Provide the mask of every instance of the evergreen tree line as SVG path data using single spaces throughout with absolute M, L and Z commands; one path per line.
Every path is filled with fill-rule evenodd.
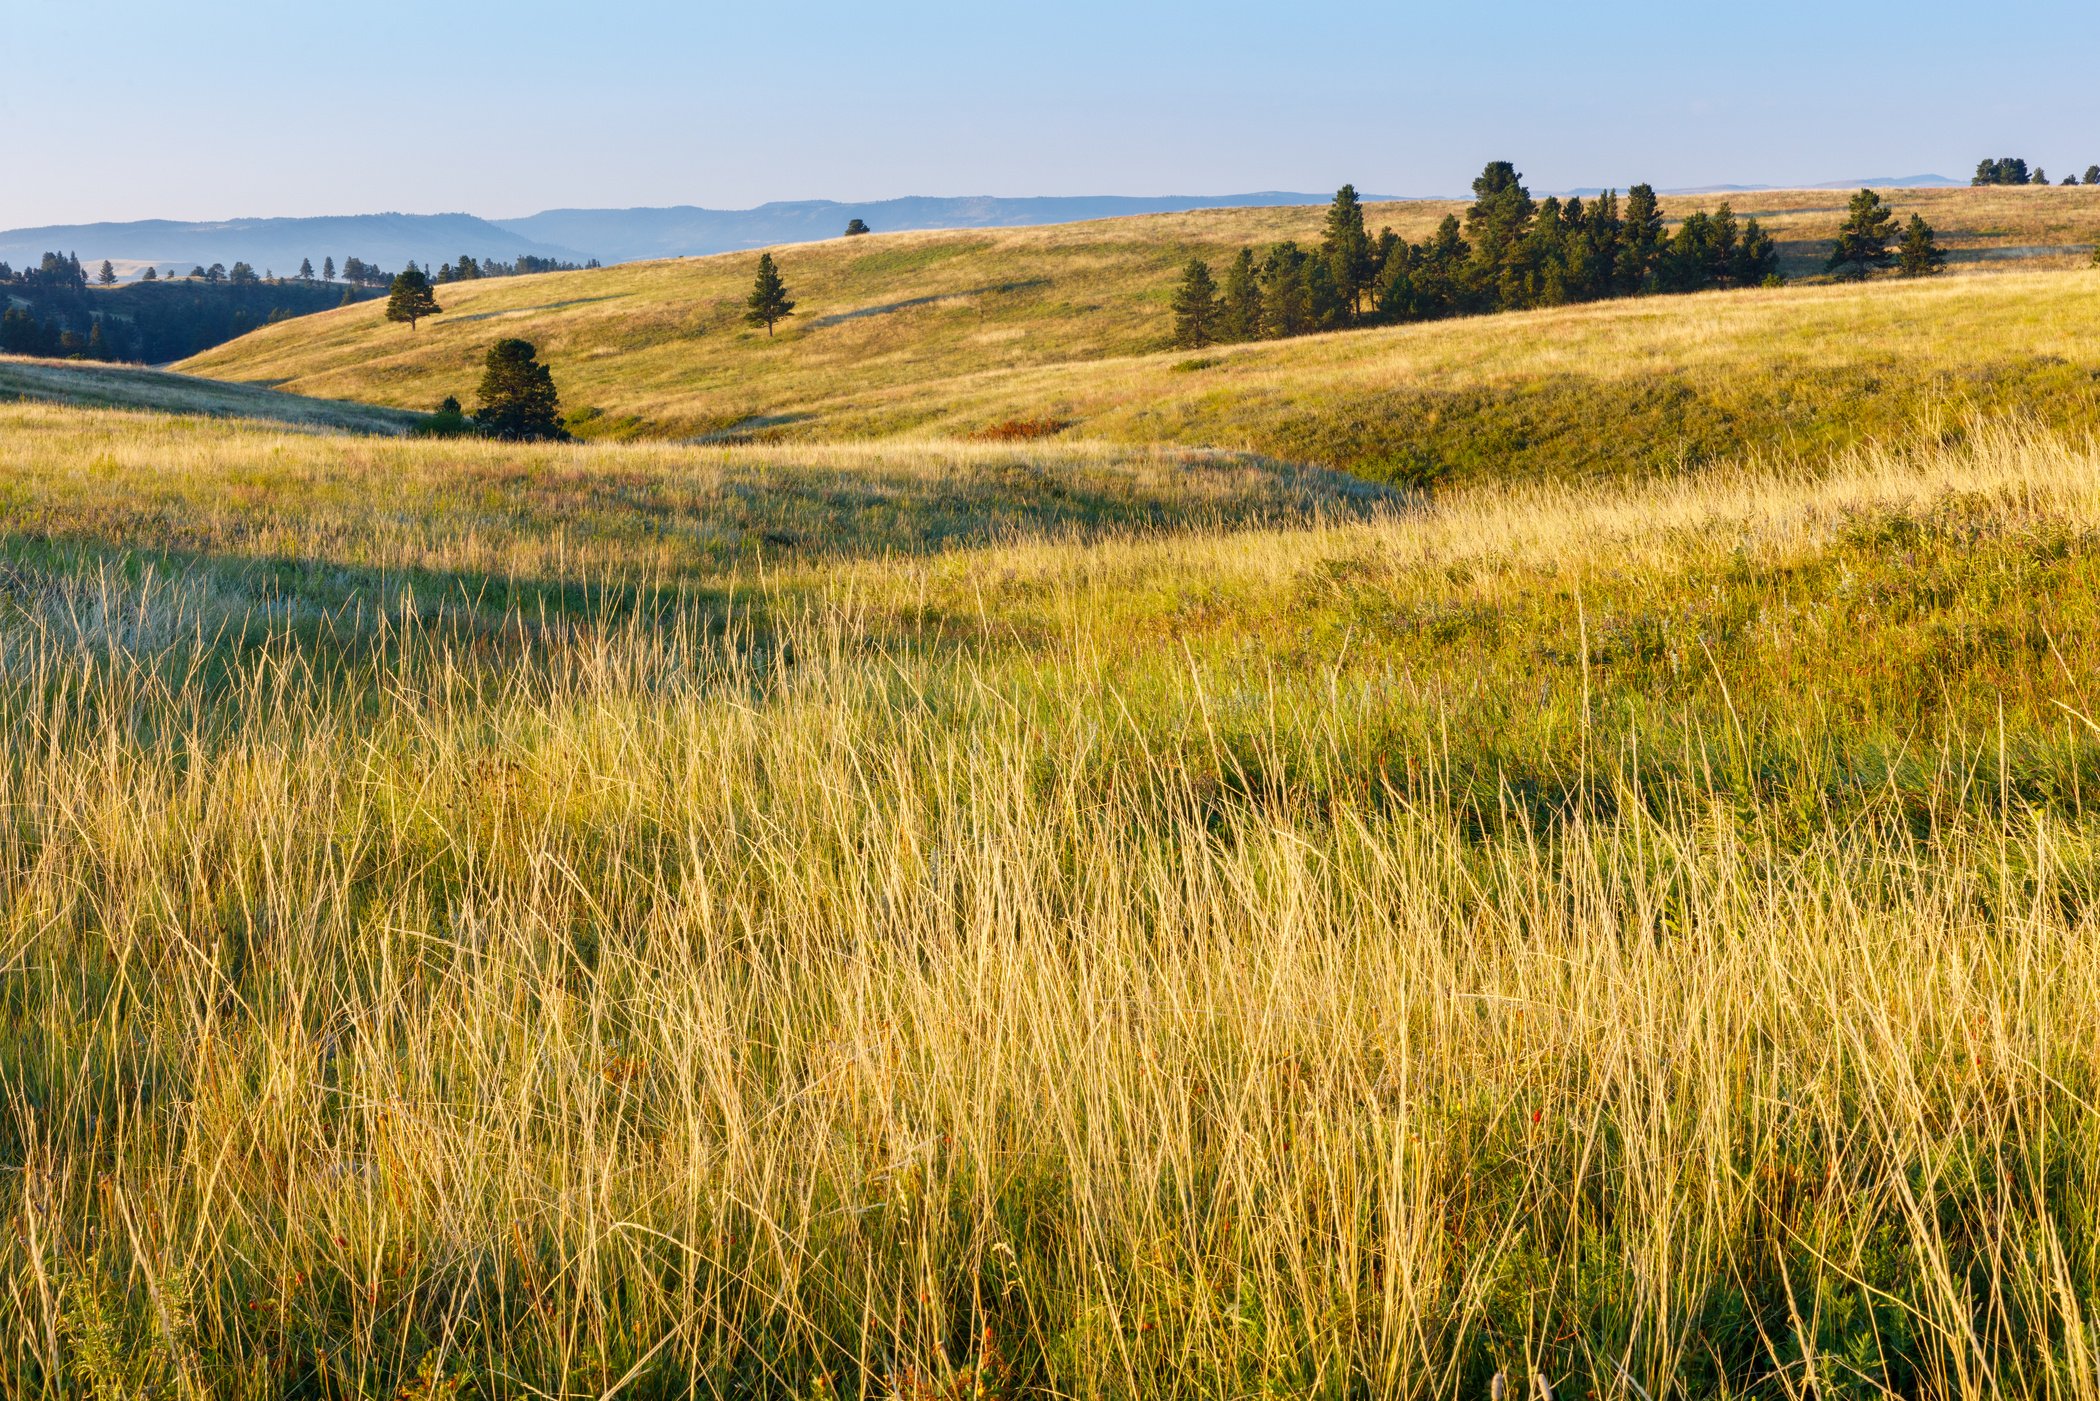
M 201 269 L 193 279 L 152 277 L 117 286 L 114 269 L 106 260 L 92 281 L 76 256 L 50 253 L 35 267 L 18 272 L 0 263 L 0 353 L 45 357 L 159 363 L 182 359 L 274 321 L 327 309 L 343 297 L 360 301 L 372 293 L 267 277 L 240 263 L 232 271 Z
M 25 268 L 18 272 L 5 262 L 0 262 L 0 285 L 17 287 L 29 292 L 60 293 L 85 292 L 88 286 L 88 277 L 77 255 L 45 252 L 37 268 Z
M 581 264 L 523 254 L 508 263 L 493 259 L 477 260 L 470 255 L 461 254 L 457 262 L 440 265 L 433 279 L 438 284 L 491 278 L 596 269 L 602 266 L 598 259 L 591 259 Z
M 2005 157 L 1980 161 L 1972 178 L 1971 186 L 2046 185 L 2050 182 L 2044 169 L 2039 166 L 2030 167 L 2023 158 Z M 2067 186 L 2100 186 L 2100 163 L 2087 166 L 2082 181 L 2078 176 L 2066 175 L 2060 184 Z
M 1473 182 L 1474 201 L 1463 219 L 1451 214 L 1421 243 L 1411 243 L 1387 227 L 1375 239 L 1368 234 L 1356 188 L 1344 185 L 1329 207 L 1323 239 L 1314 249 L 1284 241 L 1259 254 L 1242 248 L 1219 283 L 1202 259 L 1190 261 L 1173 301 L 1176 343 L 1186 346 L 1292 336 L 1359 325 L 1396 323 L 1565 304 L 1623 296 L 1769 284 L 1778 281 L 1777 246 L 1755 218 L 1739 222 L 1729 206 L 1691 214 L 1671 234 L 1652 186 L 1634 185 L 1623 201 L 1612 191 L 1590 199 L 1533 199 L 1510 162 L 1494 162 Z
M 114 317 L 91 317 L 86 335 L 72 328 L 61 318 L 41 319 L 26 308 L 10 305 L 0 312 L 0 353 L 37 357 L 116 361 L 135 358 L 125 353 L 130 341 Z

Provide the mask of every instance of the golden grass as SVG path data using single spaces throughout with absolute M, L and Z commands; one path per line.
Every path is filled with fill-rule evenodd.
M 0 356 L 0 402 L 27 400 L 93 408 L 133 408 L 166 413 L 267 420 L 295 426 L 340 431 L 395 434 L 407 432 L 419 416 L 365 404 L 314 398 L 131 366 L 117 366 Z
M 717 435 L 792 440 L 989 432 L 1008 422 L 1062 421 L 1074 437 L 1248 449 L 1398 481 L 1657 470 L 1766 452 L 1836 448 L 1904 432 L 1935 408 L 1993 413 L 2044 401 L 2067 427 L 2090 409 L 2092 360 L 2085 335 L 2100 284 L 2071 257 L 1982 257 L 2100 237 L 2100 190 L 1901 192 L 1895 202 L 1941 220 L 1967 269 L 2051 268 L 1933 282 L 1649 299 L 1181 354 L 1162 352 L 1175 269 L 1184 258 L 1286 235 L 1316 238 L 1319 211 L 1220 211 L 1035 230 L 890 235 L 789 249 L 780 256 L 801 308 L 777 340 L 741 325 L 750 260 L 742 254 L 445 288 L 449 313 L 412 333 L 363 306 L 265 329 L 187 363 L 197 373 L 424 408 L 449 393 L 471 400 L 480 359 L 496 335 L 526 335 L 548 357 L 567 406 L 597 411 L 578 431 L 592 437 Z M 1833 229 L 1843 200 L 1822 193 L 1745 196 L 1799 254 Z M 1371 211 L 1417 234 L 1445 208 L 1409 205 Z M 1709 201 L 1672 199 L 1678 213 Z
M 1348 525 L 1010 543 L 812 564 L 788 587 L 699 549 L 672 588 L 515 605 L 458 600 L 414 573 L 489 569 L 510 508 L 571 467 L 730 479 L 764 457 L 550 448 L 492 492 L 444 490 L 450 445 L 370 443 L 191 425 L 15 408 L 0 419 L 0 482 L 44 522 L 0 574 L 0 1146 L 0 1374 L 15 1394 L 832 1396 L 1483 1396 L 1492 1372 L 1547 1373 L 1564 1394 L 2092 1396 L 2100 1265 L 2100 981 L 2089 677 L 2100 660 L 2100 455 L 2090 443 L 1985 427 L 1951 446 L 1631 487 L 1498 487 Z M 313 577 L 252 569 L 273 494 L 316 496 L 313 532 L 284 553 L 349 569 L 360 538 L 413 567 L 310 602 Z M 940 476 L 1014 451 L 895 446 L 851 463 Z M 92 455 L 120 453 L 160 505 L 128 509 L 95 483 Z M 658 569 L 648 552 L 568 566 L 531 552 L 556 583 Z M 477 447 L 455 461 L 486 486 L 504 455 Z M 414 549 L 386 542 L 386 510 L 422 522 Z M 533 508 L 553 519 L 605 508 L 556 494 Z

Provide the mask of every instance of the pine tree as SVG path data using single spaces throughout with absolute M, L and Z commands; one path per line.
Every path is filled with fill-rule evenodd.
M 1262 291 L 1256 263 L 1251 249 L 1242 248 L 1236 256 L 1225 277 L 1218 333 L 1222 340 L 1240 342 L 1256 340 L 1262 335 Z
M 1607 191 L 1590 202 L 1585 212 L 1584 243 L 1586 271 L 1583 293 L 1592 299 L 1611 296 L 1615 280 L 1623 230 L 1616 191 Z
M 1265 337 L 1286 338 L 1304 334 L 1312 329 L 1309 310 L 1306 271 L 1307 255 L 1292 241 L 1273 246 L 1262 265 L 1262 330 Z
M 752 291 L 747 300 L 746 322 L 753 326 L 764 325 L 770 338 L 778 321 L 792 315 L 796 303 L 788 299 L 786 286 L 779 273 L 772 254 L 761 254 Z
M 98 282 L 105 287 L 114 285 L 117 281 L 117 275 L 110 260 L 105 259 L 101 264 L 98 274 Z
M 149 265 L 145 269 L 141 276 L 141 281 L 146 282 L 154 282 L 159 280 L 156 267 Z
M 1934 275 L 1941 271 L 1947 257 L 1946 253 L 1937 246 L 1932 228 L 1915 212 L 1907 224 L 1897 252 L 1897 258 L 1900 274 L 1906 277 L 1914 277 Z
M 1754 217 L 1747 220 L 1743 227 L 1741 240 L 1736 250 L 1730 277 L 1734 284 L 1741 287 L 1778 285 L 1781 280 L 1778 251 L 1775 241 Z
M 1472 283 L 1475 301 L 1487 310 L 1521 305 L 1528 296 L 1531 269 L 1524 256 L 1524 244 L 1536 207 L 1513 164 L 1503 160 L 1489 163 L 1473 184 L 1475 201 L 1466 214 L 1466 232 L 1473 245 Z
M 2029 183 L 2036 185 L 2045 185 L 2049 183 L 2045 170 L 2037 165 L 2033 170 Z
M 385 319 L 392 322 L 406 322 L 414 330 L 418 321 L 424 317 L 441 314 L 442 309 L 433 295 L 428 277 L 411 262 L 393 281 L 385 313 Z
M 869 226 L 860 217 L 854 217 L 849 222 L 845 230 L 845 237 L 863 236 L 872 232 Z
M 1840 227 L 1834 248 L 1826 264 L 1826 269 L 1848 279 L 1862 278 L 1887 265 L 1891 256 L 1888 246 L 1895 236 L 1895 216 L 1874 190 L 1863 188 L 1852 197 L 1847 218 Z
M 1365 226 L 1361 202 L 1353 184 L 1347 184 L 1337 191 L 1327 213 L 1321 252 L 1328 265 L 1331 278 L 1352 317 L 1360 311 L 1364 295 L 1370 287 L 1375 270 L 1373 249 Z
M 1414 277 L 1416 250 L 1404 240 L 1396 240 L 1395 245 L 1386 250 L 1373 293 L 1374 305 L 1380 317 L 1394 321 L 1407 321 L 1418 319 L 1420 315 Z
M 1623 294 L 1631 295 L 1650 289 L 1664 246 L 1664 221 L 1653 186 L 1643 183 L 1630 186 L 1624 207 L 1623 226 L 1616 268 L 1617 288 Z
M 548 368 L 536 360 L 536 348 L 525 340 L 512 338 L 499 341 L 487 353 L 475 419 L 477 427 L 489 436 L 509 440 L 566 440 L 568 436 L 560 419 L 558 396 Z
M 1460 314 L 1466 309 L 1464 279 L 1473 252 L 1462 236 L 1457 215 L 1446 215 L 1432 238 L 1421 249 L 1412 271 L 1414 299 L 1418 315 L 1424 318 L 1438 318 Z
M 2100 186 L 2100 164 L 2088 166 L 2085 173 L 2083 183 L 2088 186 Z
M 1217 338 L 1220 316 L 1217 286 L 1207 264 L 1200 259 L 1191 259 L 1184 269 L 1181 282 L 1172 299 L 1174 322 L 1174 345 L 1184 348 L 1197 348 L 1213 343 Z
M 314 279 L 314 269 L 310 258 L 302 258 L 298 273 L 299 280 L 310 284 Z
M 324 260 L 322 277 L 324 281 L 334 282 L 336 274 L 336 268 L 332 256 L 326 256 Z

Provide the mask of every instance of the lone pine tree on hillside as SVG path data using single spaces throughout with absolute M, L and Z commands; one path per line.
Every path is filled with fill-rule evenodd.
M 872 230 L 860 217 L 853 217 L 845 229 L 845 236 L 851 237 L 869 234 Z
M 1863 278 L 1888 264 L 1891 257 L 1888 245 L 1895 238 L 1895 216 L 1874 190 L 1863 188 L 1852 197 L 1847 218 L 1840 227 L 1834 248 L 1826 264 L 1826 269 L 1848 279 Z
M 336 272 L 335 262 L 331 256 L 324 257 L 323 272 L 323 280 L 331 282 L 335 280 Z
M 488 436 L 511 441 L 544 440 L 565 440 L 569 437 L 561 422 L 558 397 L 549 369 L 536 359 L 536 346 L 521 339 L 512 338 L 499 341 L 487 353 L 475 419 L 477 427 Z
M 761 255 L 753 289 L 747 301 L 746 321 L 753 326 L 763 325 L 771 338 L 777 321 L 792 315 L 796 303 L 788 299 L 786 286 L 779 273 L 773 258 L 769 253 Z
M 1897 259 L 1900 275 L 1907 277 L 1928 276 L 1940 273 L 1948 256 L 1936 243 L 1933 229 L 1915 212 L 1910 218 L 1897 251 Z
M 313 267 L 310 258 L 302 258 L 298 273 L 299 279 L 303 282 L 312 282 L 315 276 Z
M 440 314 L 443 310 L 435 299 L 428 277 L 411 262 L 393 281 L 384 317 L 390 322 L 407 322 L 413 331 L 418 321 L 424 317 Z
M 114 285 L 117 281 L 117 277 L 111 261 L 105 259 L 101 264 L 98 274 L 98 282 L 105 287 Z
M 1220 311 L 1217 287 L 1207 264 L 1200 259 L 1191 259 L 1184 268 L 1182 280 L 1173 297 L 1174 341 L 1177 346 L 1191 348 L 1204 346 L 1216 341 Z

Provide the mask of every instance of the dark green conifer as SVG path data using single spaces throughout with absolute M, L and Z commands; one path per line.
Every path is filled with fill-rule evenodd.
M 536 360 L 536 348 L 525 340 L 512 338 L 499 341 L 487 353 L 475 419 L 476 427 L 489 436 L 509 440 L 565 440 L 568 435 L 561 422 L 557 393 L 548 368 Z
M 796 303 L 788 298 L 786 286 L 770 253 L 761 254 L 752 291 L 747 300 L 746 322 L 754 326 L 764 325 L 770 338 L 778 321 L 792 315 Z
M 1225 275 L 1219 322 L 1219 338 L 1224 341 L 1239 342 L 1257 340 L 1262 334 L 1262 291 L 1258 269 L 1251 249 L 1242 248 Z
M 434 297 L 428 277 L 412 262 L 393 279 L 384 318 L 391 322 L 407 322 L 413 331 L 422 317 L 439 315 L 443 310 Z
M 1891 256 L 1888 245 L 1895 236 L 1894 214 L 1873 189 L 1862 188 L 1852 197 L 1847 217 L 1840 227 L 1835 245 L 1825 268 L 1845 279 L 1863 278 L 1888 264 Z
M 1616 266 L 1617 289 L 1623 294 L 1630 295 L 1651 289 L 1664 246 L 1664 221 L 1653 186 L 1643 183 L 1630 187 L 1624 206 L 1623 225 Z
M 1218 338 L 1220 312 L 1217 286 L 1207 264 L 1200 259 L 1191 259 L 1184 268 L 1181 282 L 1172 299 L 1174 322 L 1174 345 L 1185 348 L 1196 348 L 1211 344 Z
M 1897 261 L 1900 274 L 1905 277 L 1917 277 L 1934 275 L 1941 271 L 1948 255 L 1936 244 L 1933 228 L 1914 212 L 1909 220 L 1897 250 Z
M 1375 271 L 1373 247 L 1366 230 L 1361 202 L 1353 183 L 1338 190 L 1329 208 L 1320 252 L 1328 265 L 1331 280 L 1352 317 L 1358 313 Z

